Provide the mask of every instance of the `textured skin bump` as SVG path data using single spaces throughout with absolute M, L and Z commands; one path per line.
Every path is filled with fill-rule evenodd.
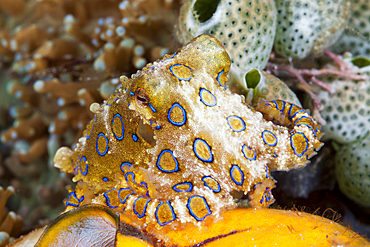
M 74 181 L 78 181 L 75 191 L 70 190 L 70 196 L 66 203 L 68 210 L 91 202 L 105 205 L 132 218 L 132 223 L 138 226 L 154 226 L 159 228 L 181 222 L 197 223 L 217 216 L 224 211 L 238 206 L 230 192 L 240 191 L 250 196 L 249 204 L 254 207 L 267 207 L 274 201 L 271 191 L 276 181 L 270 176 L 270 169 L 285 170 L 303 166 L 308 162 L 307 157 L 312 155 L 321 145 L 319 139 L 321 135 L 317 123 L 302 108 L 280 101 L 263 102 L 255 109 L 245 104 L 243 98 L 227 89 L 227 76 L 231 62 L 221 43 L 210 35 L 201 35 L 183 47 L 176 53 L 146 66 L 130 79 L 121 77 L 122 85 L 95 113 L 95 117 L 88 126 L 73 153 L 63 149 L 56 156 L 56 165 L 67 172 L 73 170 L 75 174 Z M 151 126 L 149 131 L 144 132 L 138 127 L 144 124 Z M 149 142 L 143 137 L 148 134 L 152 134 L 155 142 Z M 298 143 L 303 138 L 306 142 L 302 144 Z

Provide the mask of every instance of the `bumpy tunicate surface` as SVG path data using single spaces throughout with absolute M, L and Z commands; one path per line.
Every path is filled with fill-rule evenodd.
M 346 51 L 350 51 L 354 56 L 364 55 L 370 57 L 370 40 L 369 42 L 370 34 L 370 0 L 353 0 L 351 7 L 351 18 L 349 19 L 348 26 L 354 30 L 349 30 L 343 34 L 335 44 L 331 48 L 334 52 L 339 53 Z
M 217 1 L 197 0 L 187 0 L 182 4 L 177 27 L 177 38 L 184 44 L 188 42 L 193 38 L 201 34 L 209 34 L 214 36 L 221 41 L 229 55 L 233 64 L 240 68 L 245 70 L 254 68 L 263 69 L 267 64 L 274 40 L 276 27 L 276 11 L 275 2 L 268 0 L 221 0 Z
M 355 81 L 335 76 L 323 76 L 322 80 L 328 83 L 328 84 L 337 91 L 333 95 L 322 89 L 317 95 L 324 107 L 323 111 L 320 112 L 326 123 L 323 127 L 323 131 L 325 134 L 325 138 L 330 138 L 340 143 L 348 143 L 359 140 L 365 136 L 370 129 L 370 81 Z
M 244 103 L 243 97 L 232 93 L 227 87 L 227 77 L 231 62 L 221 43 L 211 35 L 201 35 L 172 55 L 167 55 L 161 60 L 149 64 L 130 78 L 121 77 L 122 87 L 118 90 L 102 105 L 92 105 L 95 116 L 88 126 L 74 151 L 64 148 L 60 149 L 55 158 L 56 166 L 67 172 L 75 173 L 74 181 L 79 181 L 75 190 L 69 189 L 69 196 L 66 202 L 67 210 L 89 203 L 98 203 L 130 216 L 134 225 L 160 228 L 177 223 L 191 222 L 195 224 L 218 216 L 220 212 L 237 207 L 231 192 L 239 191 L 249 195 L 249 205 L 255 207 L 266 207 L 274 201 L 271 191 L 276 181 L 270 176 L 270 170 L 285 170 L 306 166 L 308 160 L 322 144 L 319 140 L 322 134 L 318 125 L 306 111 L 293 104 L 278 100 L 261 102 L 253 108 Z
M 314 0 L 276 0 L 277 12 L 277 24 L 276 35 L 274 44 L 274 48 L 277 53 L 286 57 L 297 58 L 302 59 L 312 54 L 316 56 L 321 55 L 324 49 L 328 47 L 337 40 L 341 34 L 350 15 L 350 1 L 344 0 L 332 0 L 326 1 Z
M 336 171 L 337 179 L 339 187 L 344 194 L 349 198 L 361 205 L 369 207 L 370 205 L 370 157 L 369 153 L 370 145 L 370 135 L 368 135 L 360 141 L 342 147 L 342 149 L 337 153 L 336 158 Z

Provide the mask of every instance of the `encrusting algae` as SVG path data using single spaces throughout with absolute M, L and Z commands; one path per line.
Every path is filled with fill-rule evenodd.
M 335 222 L 302 212 L 267 209 L 275 200 L 272 191 L 276 183 L 271 171 L 305 167 L 323 144 L 320 139 L 323 134 L 319 124 L 326 123 L 319 113 L 326 101 L 316 95 L 334 94 L 334 89 L 322 79 L 328 74 L 350 81 L 368 81 L 367 73 L 361 73 L 340 57 L 325 49 L 339 37 L 347 22 L 351 8 L 357 9 L 351 1 L 330 1 L 326 11 L 322 2 L 293 1 L 295 8 L 286 1 L 275 1 L 191 0 L 181 3 L 175 0 L 73 1 L 68 0 L 14 1 L 0 0 L 0 10 L 5 14 L 0 17 L 0 67 L 7 69 L 0 71 L 0 78 L 8 78 L 7 91 L 13 97 L 9 114 L 15 119 L 12 127 L 2 119 L 1 126 L 8 128 L 0 133 L 4 148 L 0 154 L 0 186 L 13 185 L 19 193 L 17 199 L 10 201 L 25 219 L 23 234 L 48 223 L 38 221 L 44 217 L 53 218 L 62 211 L 60 201 L 66 196 L 64 212 L 45 228 L 39 228 L 9 246 L 204 246 L 266 245 L 277 244 L 293 246 L 332 245 L 352 246 L 369 244 L 365 239 Z M 291 30 L 283 30 L 284 23 L 277 14 L 285 7 L 301 18 L 293 26 L 301 29 L 301 24 L 310 21 L 312 27 L 330 17 L 333 33 L 324 28 L 311 35 L 304 59 L 288 60 L 278 55 L 281 49 L 290 57 L 302 45 Z M 313 118 L 301 105 L 301 94 L 296 89 L 302 90 L 311 98 Z M 4 241 L 19 235 L 22 225 L 14 223 L 14 229 L 1 233 Z M 321 53 L 331 58 L 338 67 L 327 68 Z M 68 195 L 63 190 L 70 181 L 70 173 L 76 186 L 67 185 Z M 179 45 L 172 39 L 176 36 L 184 46 L 176 52 Z M 285 43 L 283 35 L 296 39 Z M 52 167 L 53 163 L 62 171 L 62 176 Z M 358 161 L 362 171 L 367 166 Z M 203 32 L 214 36 L 204 35 L 194 38 Z M 306 16 L 305 11 L 316 14 Z M 319 85 L 319 89 L 307 82 Z

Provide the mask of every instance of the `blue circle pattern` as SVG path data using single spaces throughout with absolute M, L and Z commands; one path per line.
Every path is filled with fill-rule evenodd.
M 134 213 L 140 218 L 144 217 L 145 215 L 148 203 L 152 200 L 151 199 L 147 199 L 147 200 L 144 207 L 143 212 L 141 215 L 140 213 L 136 211 L 136 204 L 139 199 L 144 199 L 142 198 L 146 199 L 144 197 L 140 197 L 138 198 L 134 201 L 133 208 Z
M 242 170 L 241 170 L 239 166 L 235 165 L 233 165 L 230 170 L 230 175 L 235 184 L 240 185 L 242 185 L 244 181 L 244 174 Z M 241 180 L 240 182 L 236 180 L 235 179 L 233 176 L 234 169 L 237 169 L 241 175 Z
M 183 66 L 187 68 L 191 71 L 193 70 L 189 67 L 185 65 L 181 64 L 175 64 L 171 66 L 169 67 L 171 68 L 169 68 L 173 75 L 180 80 L 189 81 L 192 79 L 192 76 L 190 76 L 187 78 L 181 78 L 176 75 L 173 71 L 173 68 L 179 66 Z
M 198 159 L 199 159 L 205 162 L 211 162 L 213 161 L 213 157 L 210 146 L 209 146 L 207 142 L 201 139 L 196 139 L 194 142 L 193 146 L 193 150 Z M 210 155 L 210 158 L 208 159 L 204 159 L 198 155 L 195 146 L 196 148 L 196 143 L 199 141 L 205 144 L 206 144 L 207 147 Z
M 256 159 L 256 153 L 249 147 L 244 144 L 242 148 L 242 151 L 245 158 L 251 161 L 257 160 Z M 247 148 L 251 150 L 254 154 L 254 157 L 253 158 L 249 158 L 246 154 L 244 150 L 246 148 Z
M 114 189 L 109 190 L 107 191 L 103 194 L 106 199 L 106 202 L 109 207 L 113 208 L 117 208 L 119 206 L 114 206 L 110 204 L 110 200 L 108 195 L 107 194 L 111 191 L 118 190 L 114 188 Z
M 170 207 L 173 218 L 170 220 L 166 222 L 160 222 L 158 216 L 158 211 L 159 207 L 164 203 L 162 201 L 157 207 L 155 212 L 155 216 L 159 225 L 163 226 L 168 224 L 175 220 L 176 218 L 176 216 L 173 208 L 169 201 L 166 201 L 166 202 L 169 206 Z
M 184 125 L 186 121 L 186 112 L 184 108 L 178 103 L 174 103 L 171 107 L 168 113 L 168 119 L 171 123 L 175 125 L 180 126 Z M 181 109 L 183 116 L 183 121 L 181 122 L 176 122 L 171 119 L 171 115 L 170 117 L 172 111 L 174 107 L 179 107 Z
M 156 163 L 158 169 L 164 172 L 168 173 L 177 172 L 179 169 L 179 165 L 177 160 L 174 156 L 172 151 L 170 150 L 162 150 L 158 157 L 157 161 L 157 165 Z M 175 162 L 176 166 L 173 170 L 167 170 L 161 167 L 159 163 L 161 158 L 161 156 L 165 153 L 170 153 L 172 157 Z
M 87 175 L 88 167 L 87 162 L 86 164 L 87 160 L 85 156 L 82 156 L 80 159 L 79 164 L 80 162 L 80 170 L 81 174 L 86 175 Z M 84 160 L 85 162 L 85 171 L 82 171 L 81 166 L 81 160 Z
M 132 164 L 128 162 L 123 162 L 121 165 L 121 170 L 124 174 L 125 172 L 123 168 L 125 166 L 130 166 L 128 167 L 132 166 Z
M 265 144 L 269 146 L 276 146 L 277 142 L 277 138 L 276 138 L 275 134 L 270 131 L 266 130 L 265 129 L 262 133 L 262 137 Z M 275 142 L 273 143 L 269 143 L 269 142 L 265 140 L 265 136 L 266 134 L 270 134 L 275 138 Z
M 120 203 L 124 204 L 131 195 L 135 194 L 131 189 L 127 188 L 121 188 L 118 193 L 118 196 L 120 200 Z M 125 198 L 121 198 L 120 192 L 124 190 L 128 190 L 132 192 L 131 193 L 127 195 L 126 196 Z
M 124 136 L 124 128 L 122 118 L 120 114 L 118 113 L 116 114 L 115 114 L 112 120 L 111 125 L 112 132 L 114 135 L 118 140 L 122 140 Z M 120 137 L 119 138 L 113 130 L 113 124 L 116 117 L 118 117 L 121 123 L 121 126 L 122 132 Z
M 215 96 L 216 95 L 214 95 L 209 91 L 203 88 L 201 88 L 199 94 L 201 102 L 205 104 L 207 106 L 211 107 L 216 106 L 217 102 L 217 100 Z M 210 104 L 204 100 L 202 96 L 202 92 L 204 92 L 205 90 L 205 93 L 209 93 L 214 99 L 214 103 L 212 104 Z
M 212 190 L 213 192 L 217 193 L 221 191 L 221 188 L 217 180 L 216 180 L 210 176 L 206 176 L 202 178 L 203 183 L 204 181 L 205 186 Z M 215 182 L 216 182 L 218 188 L 216 189 L 213 188 L 209 186 L 205 180 L 208 179 L 206 178 L 211 179 Z
M 172 187 L 174 191 L 175 190 L 177 192 L 188 192 L 192 191 L 193 186 L 192 183 L 188 182 L 182 182 L 184 183 L 179 183 L 175 185 Z M 185 190 L 177 188 L 183 186 L 188 184 L 189 188 Z
M 204 197 L 196 195 L 195 195 L 191 197 L 190 197 L 187 204 L 187 208 L 188 208 L 190 213 L 197 221 L 201 221 L 205 219 L 205 217 L 206 217 L 211 214 L 211 211 L 208 204 L 207 203 L 206 199 Z M 197 198 L 195 197 L 201 198 L 204 202 L 206 206 L 207 210 L 208 211 L 206 215 L 201 218 L 197 217 L 197 216 L 192 210 L 190 203 L 193 198 Z
M 109 143 L 107 138 L 106 137 L 103 133 L 99 133 L 96 144 L 96 148 L 99 155 L 104 156 L 107 152 L 109 147 Z M 101 152 L 101 150 L 99 150 L 99 145 L 98 147 L 99 140 L 101 137 L 105 139 L 106 145 L 106 147 L 104 151 L 105 152 Z
M 235 132 L 240 132 L 245 130 L 246 129 L 246 125 L 243 119 L 238 116 L 234 115 L 227 117 L 227 121 L 230 128 Z M 230 118 L 236 118 L 241 121 L 243 125 L 242 129 L 238 130 L 233 129 L 233 128 L 230 123 Z
M 223 84 L 220 82 L 220 77 L 224 72 L 224 70 L 222 70 L 222 71 L 218 73 L 217 80 L 218 81 L 220 86 L 222 86 L 225 90 L 227 87 L 225 82 L 225 85 L 221 85 Z
M 308 138 L 302 133 L 298 132 L 291 135 L 290 139 L 292 148 L 293 148 L 294 152 L 298 157 L 302 157 L 305 153 L 307 150 L 309 146 L 309 142 Z M 298 134 L 303 136 L 306 142 L 306 146 L 305 150 L 301 153 L 297 153 L 296 147 L 295 147 L 293 139 L 294 136 Z

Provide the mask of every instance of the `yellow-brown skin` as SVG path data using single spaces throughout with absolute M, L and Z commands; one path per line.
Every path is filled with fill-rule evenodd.
M 122 87 L 113 94 L 104 104 L 91 106 L 95 116 L 88 126 L 74 151 L 64 148 L 60 149 L 54 159 L 56 166 L 63 171 L 75 174 L 74 181 L 78 182 L 75 191 L 69 188 L 69 196 L 66 202 L 67 211 L 92 202 L 110 207 L 116 211 L 130 216 L 132 223 L 139 227 L 171 230 L 187 222 L 192 224 L 201 225 L 203 221 L 217 220 L 220 213 L 238 207 L 230 192 L 239 191 L 250 196 L 249 205 L 253 207 L 266 207 L 274 201 L 271 191 L 275 186 L 269 170 L 286 170 L 305 166 L 312 155 L 321 147 L 319 126 L 306 111 L 294 105 L 277 100 L 260 103 L 255 109 L 244 103 L 244 98 L 228 90 L 226 82 L 231 63 L 228 55 L 219 41 L 210 35 L 200 35 L 171 56 L 167 54 L 163 59 L 148 65 L 130 78 L 121 77 Z M 150 126 L 156 143 L 151 143 L 141 136 L 139 125 L 140 121 Z

